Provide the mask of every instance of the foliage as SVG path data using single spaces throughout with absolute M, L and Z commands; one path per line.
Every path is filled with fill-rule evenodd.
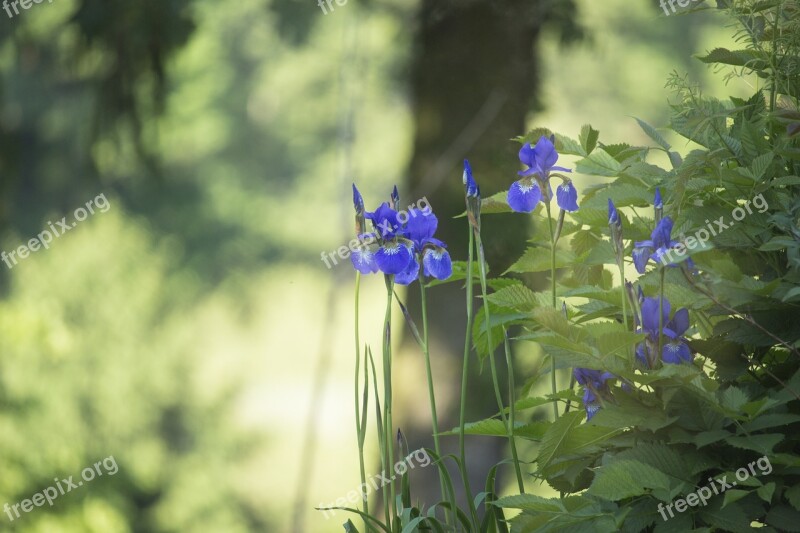
M 463 425 L 444 434 L 486 435 L 512 439 L 526 439 L 536 444 L 534 476 L 562 494 L 553 500 L 524 492 L 496 499 L 493 471 L 487 490 L 476 498 L 511 515 L 511 531 L 748 531 L 755 526 L 767 531 L 799 531 L 800 518 L 800 320 L 800 148 L 798 144 L 800 81 L 800 4 L 794 0 L 735 1 L 724 8 L 738 27 L 742 50 L 715 49 L 699 59 L 763 81 L 750 98 L 724 101 L 705 96 L 699 88 L 675 72 L 667 83 L 673 93 L 671 129 L 698 146 L 686 154 L 678 154 L 655 127 L 636 119 L 655 146 L 605 143 L 598 131 L 585 125 L 576 139 L 538 128 L 516 139 L 525 145 L 552 136 L 557 152 L 577 157 L 576 171 L 599 179 L 584 192 L 580 209 L 560 220 L 554 233 L 549 204 L 536 206 L 533 216 L 541 220 L 527 250 L 504 276 L 488 282 L 493 291 L 475 317 L 471 343 L 481 358 L 491 358 L 504 339 L 506 328 L 521 328 L 516 340 L 537 342 L 552 361 L 551 373 L 580 368 L 609 373 L 581 397 L 573 387 L 542 397 L 523 397 L 495 417 Z M 690 364 L 642 363 L 635 354 L 645 337 L 643 302 L 660 296 L 676 310 L 687 308 L 690 327 L 678 330 L 692 352 Z M 666 250 L 687 249 L 686 257 L 663 262 L 630 279 L 632 249 L 645 246 L 663 215 L 674 223 L 664 238 Z M 503 192 L 483 198 L 480 211 L 466 199 L 469 222 L 475 231 L 479 265 L 483 266 L 479 215 L 510 217 Z M 511 275 L 552 271 L 552 301 Z M 501 530 L 506 524 L 502 514 L 488 512 L 481 531 Z M 555 402 L 564 407 L 550 420 L 543 420 L 545 405 Z M 656 324 L 656 344 L 667 343 L 665 322 Z M 398 515 L 396 524 L 415 532 L 417 524 Z M 472 268 L 456 262 L 459 281 Z M 536 177 L 542 191 L 547 185 L 547 170 Z M 737 481 L 718 493 L 717 480 Z M 461 521 L 470 532 L 478 528 L 466 516 Z M 590 418 L 580 411 L 569 408 L 583 401 Z M 467 287 L 479 279 L 486 288 L 484 267 Z M 518 413 L 517 423 L 506 423 L 507 412 Z M 673 506 L 680 498 L 690 502 L 687 510 Z M 609 224 L 609 200 L 618 210 Z M 400 506 L 412 518 L 421 510 Z M 443 527 L 431 517 L 424 522 L 437 529 Z M 653 218 L 645 214 L 656 196 Z M 695 493 L 710 492 L 700 505 Z M 533 409 L 533 420 L 519 420 Z

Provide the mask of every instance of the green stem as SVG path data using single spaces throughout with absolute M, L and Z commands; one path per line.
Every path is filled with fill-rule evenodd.
M 473 322 L 473 288 L 472 273 L 474 238 L 472 228 L 469 226 L 469 246 L 466 279 L 466 302 L 467 322 L 463 360 L 460 408 L 459 439 L 460 466 L 463 483 L 465 488 L 466 498 L 469 508 L 473 526 L 475 531 L 479 531 L 479 524 L 470 486 L 465 449 L 465 425 L 466 403 L 472 326 Z
M 394 463 L 394 442 L 392 412 L 392 382 L 391 339 L 391 313 L 393 293 L 394 277 L 386 274 L 385 279 L 387 290 L 387 303 L 385 315 L 383 350 L 384 396 L 384 442 L 385 468 L 391 468 Z M 383 486 L 384 503 L 387 526 L 392 530 L 392 519 L 394 515 L 395 497 L 395 490 L 394 481 L 389 481 L 388 486 Z
M 357 271 L 355 286 L 355 324 L 354 328 L 355 332 L 356 359 L 355 372 L 355 412 L 357 429 L 359 457 L 360 476 L 362 489 L 366 485 L 366 479 L 364 455 L 364 449 L 365 435 L 362 430 L 362 426 L 360 406 L 360 349 L 359 326 L 359 295 L 360 289 L 361 273 Z M 363 502 L 365 515 L 369 515 L 368 499 L 364 497 Z M 364 530 L 368 532 L 372 529 L 365 516 L 364 521 Z M 362 416 L 367 416 L 365 411 Z
M 622 258 L 622 253 L 619 253 L 620 259 L 618 265 L 620 276 L 620 290 L 622 302 L 622 308 L 623 322 L 626 332 L 630 331 L 628 323 L 627 310 L 628 298 L 625 284 L 624 261 Z M 632 369 L 635 362 L 635 356 L 631 351 L 631 347 L 626 347 L 626 355 Z
M 509 396 L 510 402 L 509 425 L 509 438 L 511 447 L 511 451 L 516 473 L 519 490 L 521 494 L 525 493 L 524 483 L 520 468 L 519 460 L 515 443 L 514 431 L 515 427 L 515 406 L 516 402 L 515 389 L 515 381 L 513 363 L 507 334 L 505 328 L 503 328 L 504 343 L 504 347 L 509 376 Z
M 423 350 L 426 368 L 430 403 L 433 430 L 434 446 L 437 456 L 442 457 L 441 453 L 439 439 L 439 430 L 434 387 L 430 358 L 427 315 L 427 307 L 425 286 L 421 277 L 419 282 L 421 297 L 422 316 L 423 328 Z M 455 502 L 449 499 L 445 487 L 444 479 L 440 476 L 439 480 L 442 497 L 443 500 L 451 501 L 451 512 L 455 514 L 454 506 Z M 449 515 L 446 514 L 446 520 L 449 525 L 450 522 Z M 454 520 L 457 517 L 453 516 Z
M 545 203 L 549 228 L 550 241 L 551 245 L 551 294 L 553 307 L 557 309 L 556 280 L 556 245 L 550 206 L 549 201 Z M 554 357 L 550 354 L 551 370 L 551 389 L 554 397 L 557 393 L 556 368 L 556 363 Z M 559 418 L 558 410 L 557 399 L 553 398 L 553 405 L 554 420 Z
M 485 330 L 487 338 L 488 353 L 495 397 L 504 427 L 508 436 L 513 455 L 516 455 L 515 444 L 513 434 L 513 426 L 509 426 L 499 386 L 499 382 L 494 353 L 494 347 L 491 324 L 491 317 L 488 298 L 487 281 L 487 276 L 484 250 L 481 237 L 479 230 L 475 230 L 476 245 L 478 253 L 478 257 L 481 287 L 484 312 L 484 318 Z M 514 462 L 520 484 L 522 479 L 518 463 Z

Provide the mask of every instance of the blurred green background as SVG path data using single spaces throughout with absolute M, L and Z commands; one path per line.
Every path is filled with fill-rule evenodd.
M 426 195 L 444 226 L 464 234 L 460 221 L 447 220 L 461 207 L 459 162 L 470 156 L 485 197 L 509 186 L 516 165 L 514 138 L 527 126 L 542 125 L 574 137 L 585 122 L 600 130 L 602 142 L 647 143 L 631 116 L 663 127 L 669 114 L 664 83 L 670 71 L 686 72 L 712 96 L 749 93 L 738 79 L 728 85 L 690 56 L 731 41 L 723 20 L 711 12 L 665 17 L 655 1 L 531 0 L 350 0 L 326 13 L 312 0 L 58 0 L 36 4 L 12 17 L 0 12 L 0 249 L 11 251 L 101 193 L 112 205 L 0 275 L 0 504 L 14 504 L 111 455 L 120 468 L 13 521 L 0 514 L 0 530 L 32 532 L 150 532 L 341 531 L 342 513 L 327 521 L 312 507 L 330 503 L 359 485 L 352 404 L 352 271 L 348 262 L 328 269 L 319 257 L 350 241 L 352 230 L 351 182 L 355 181 L 372 209 L 398 184 L 406 205 Z M 431 445 L 422 362 L 411 345 L 398 359 L 398 410 L 412 449 Z M 435 372 L 443 412 L 452 411 L 458 383 L 458 325 L 443 311 L 433 315 Z M 384 285 L 376 276 L 362 284 L 362 341 L 379 347 Z M 516 349 L 522 375 L 539 366 L 539 352 L 526 345 Z M 474 394 L 475 415 L 491 413 L 492 397 Z M 439 54 L 445 68 L 427 61 Z M 448 241 L 457 260 L 460 243 Z M 503 67 L 520 76 L 503 78 Z

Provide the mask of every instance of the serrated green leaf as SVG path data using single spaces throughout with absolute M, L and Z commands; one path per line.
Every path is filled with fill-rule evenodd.
M 637 122 L 644 132 L 661 147 L 665 150 L 669 151 L 671 148 L 671 146 L 655 128 L 641 119 L 634 117 Z
M 728 65 L 746 67 L 753 70 L 762 70 L 768 66 L 768 58 L 765 53 L 753 50 L 736 50 L 732 51 L 725 48 L 717 48 L 704 56 L 698 56 L 699 60 L 705 63 L 718 63 Z
M 767 503 L 771 503 L 772 498 L 774 494 L 776 487 L 775 482 L 770 482 L 758 488 L 757 488 L 756 492 L 761 499 Z
M 576 171 L 585 174 L 610 177 L 616 177 L 621 173 L 622 166 L 619 162 L 601 148 L 598 148 L 586 157 L 576 162 Z
M 724 494 L 724 498 L 722 506 L 722 509 L 735 502 L 749 495 L 751 491 L 736 489 L 728 489 Z
M 607 465 L 604 465 L 595 472 L 595 477 L 586 494 L 588 494 L 612 501 L 617 501 L 632 497 L 649 494 L 652 489 L 664 497 L 663 501 L 668 501 L 670 490 L 670 480 L 666 474 L 655 468 L 635 460 L 617 460 Z
M 790 488 L 785 491 L 784 495 L 787 500 L 796 510 L 800 511 L 800 485 L 796 485 Z
M 748 436 L 735 436 L 724 439 L 728 444 L 741 449 L 752 450 L 765 455 L 771 454 L 775 446 L 784 440 L 785 436 L 781 434 L 760 434 Z
M 536 307 L 550 305 L 548 297 L 540 293 L 535 293 L 522 284 L 515 284 L 499 290 L 487 296 L 488 300 L 497 306 L 509 308 L 520 311 L 528 311 Z
M 582 127 L 579 138 L 580 143 L 586 154 L 591 154 L 595 147 L 596 147 L 599 136 L 599 131 L 595 130 L 588 124 Z

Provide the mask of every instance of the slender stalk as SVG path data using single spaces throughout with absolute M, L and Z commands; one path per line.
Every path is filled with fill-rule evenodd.
M 503 328 L 504 346 L 505 353 L 509 376 L 509 399 L 510 403 L 509 424 L 509 437 L 518 485 L 521 494 L 525 493 L 524 483 L 519 464 L 519 460 L 515 443 L 514 431 L 515 425 L 515 405 L 516 403 L 514 370 L 508 338 L 505 328 Z
M 473 527 L 478 531 L 479 524 L 470 486 L 465 449 L 465 424 L 466 402 L 468 378 L 471 335 L 473 320 L 473 288 L 472 273 L 474 238 L 472 228 L 469 226 L 469 246 L 466 279 L 466 301 L 467 323 L 464 347 L 461 391 L 460 408 L 459 439 L 459 448 L 461 473 Z
M 355 320 L 354 324 L 356 353 L 355 376 L 355 413 L 358 441 L 360 477 L 363 488 L 366 484 L 366 477 L 364 455 L 364 449 L 365 435 L 362 429 L 360 403 L 359 399 L 360 393 L 360 349 L 359 326 L 359 296 L 361 276 L 361 272 L 356 272 L 355 291 Z M 364 514 L 369 515 L 368 497 L 363 496 Z M 364 527 L 367 532 L 372 529 L 365 516 L 364 521 Z M 367 416 L 365 411 L 362 416 Z
M 422 316 L 423 328 L 423 350 L 426 367 L 433 432 L 434 446 L 437 456 L 442 457 L 441 453 L 439 439 L 439 430 L 434 387 L 430 357 L 429 344 L 427 313 L 426 292 L 422 277 L 419 282 L 421 297 Z M 450 501 L 452 507 L 456 503 L 449 499 L 445 487 L 444 479 L 440 475 L 439 480 L 443 500 Z M 456 520 L 454 506 L 451 510 L 454 520 Z M 450 522 L 449 514 L 445 515 L 448 525 Z
M 622 306 L 623 322 L 626 331 L 629 331 L 628 327 L 627 306 L 627 295 L 625 285 L 624 263 L 620 262 L 618 266 L 620 274 L 620 290 L 622 302 Z
M 480 231 L 476 229 L 475 234 L 478 256 L 480 277 L 482 296 L 484 311 L 484 321 L 487 338 L 488 353 L 493 384 L 496 400 L 503 424 L 506 430 L 513 455 L 516 456 L 516 450 L 513 432 L 514 430 L 513 425 L 509 425 L 499 387 L 499 383 L 498 376 L 494 354 L 494 346 L 490 321 L 491 317 L 488 298 L 487 281 L 487 276 L 485 264 L 485 256 Z M 518 463 L 515 459 L 515 468 L 520 485 L 522 486 L 522 478 Z M 510 368 L 508 372 L 513 372 Z M 513 412 L 513 402 L 511 407 Z
M 576 382 L 574 375 L 574 374 L 570 376 L 569 390 L 571 391 L 574 389 Z M 565 414 L 566 414 L 570 411 L 571 405 L 571 401 L 572 400 L 568 399 L 565 406 L 564 413 Z
M 553 307 L 557 309 L 556 280 L 556 245 L 551 213 L 550 202 L 545 203 L 549 228 L 550 241 L 551 245 L 551 294 Z M 553 396 L 557 395 L 556 365 L 554 357 L 550 354 L 551 368 L 551 388 Z M 557 400 L 554 398 L 553 405 L 554 420 L 559 418 Z
M 383 419 L 384 427 L 384 442 L 385 468 L 391 468 L 394 463 L 394 442 L 392 412 L 392 372 L 391 349 L 391 314 L 394 280 L 394 276 L 386 275 L 385 280 L 387 288 L 387 303 L 385 315 L 383 350 L 384 396 L 384 415 Z M 395 490 L 394 481 L 389 481 L 388 486 L 384 485 L 383 489 L 386 524 L 391 530 L 395 503 Z

